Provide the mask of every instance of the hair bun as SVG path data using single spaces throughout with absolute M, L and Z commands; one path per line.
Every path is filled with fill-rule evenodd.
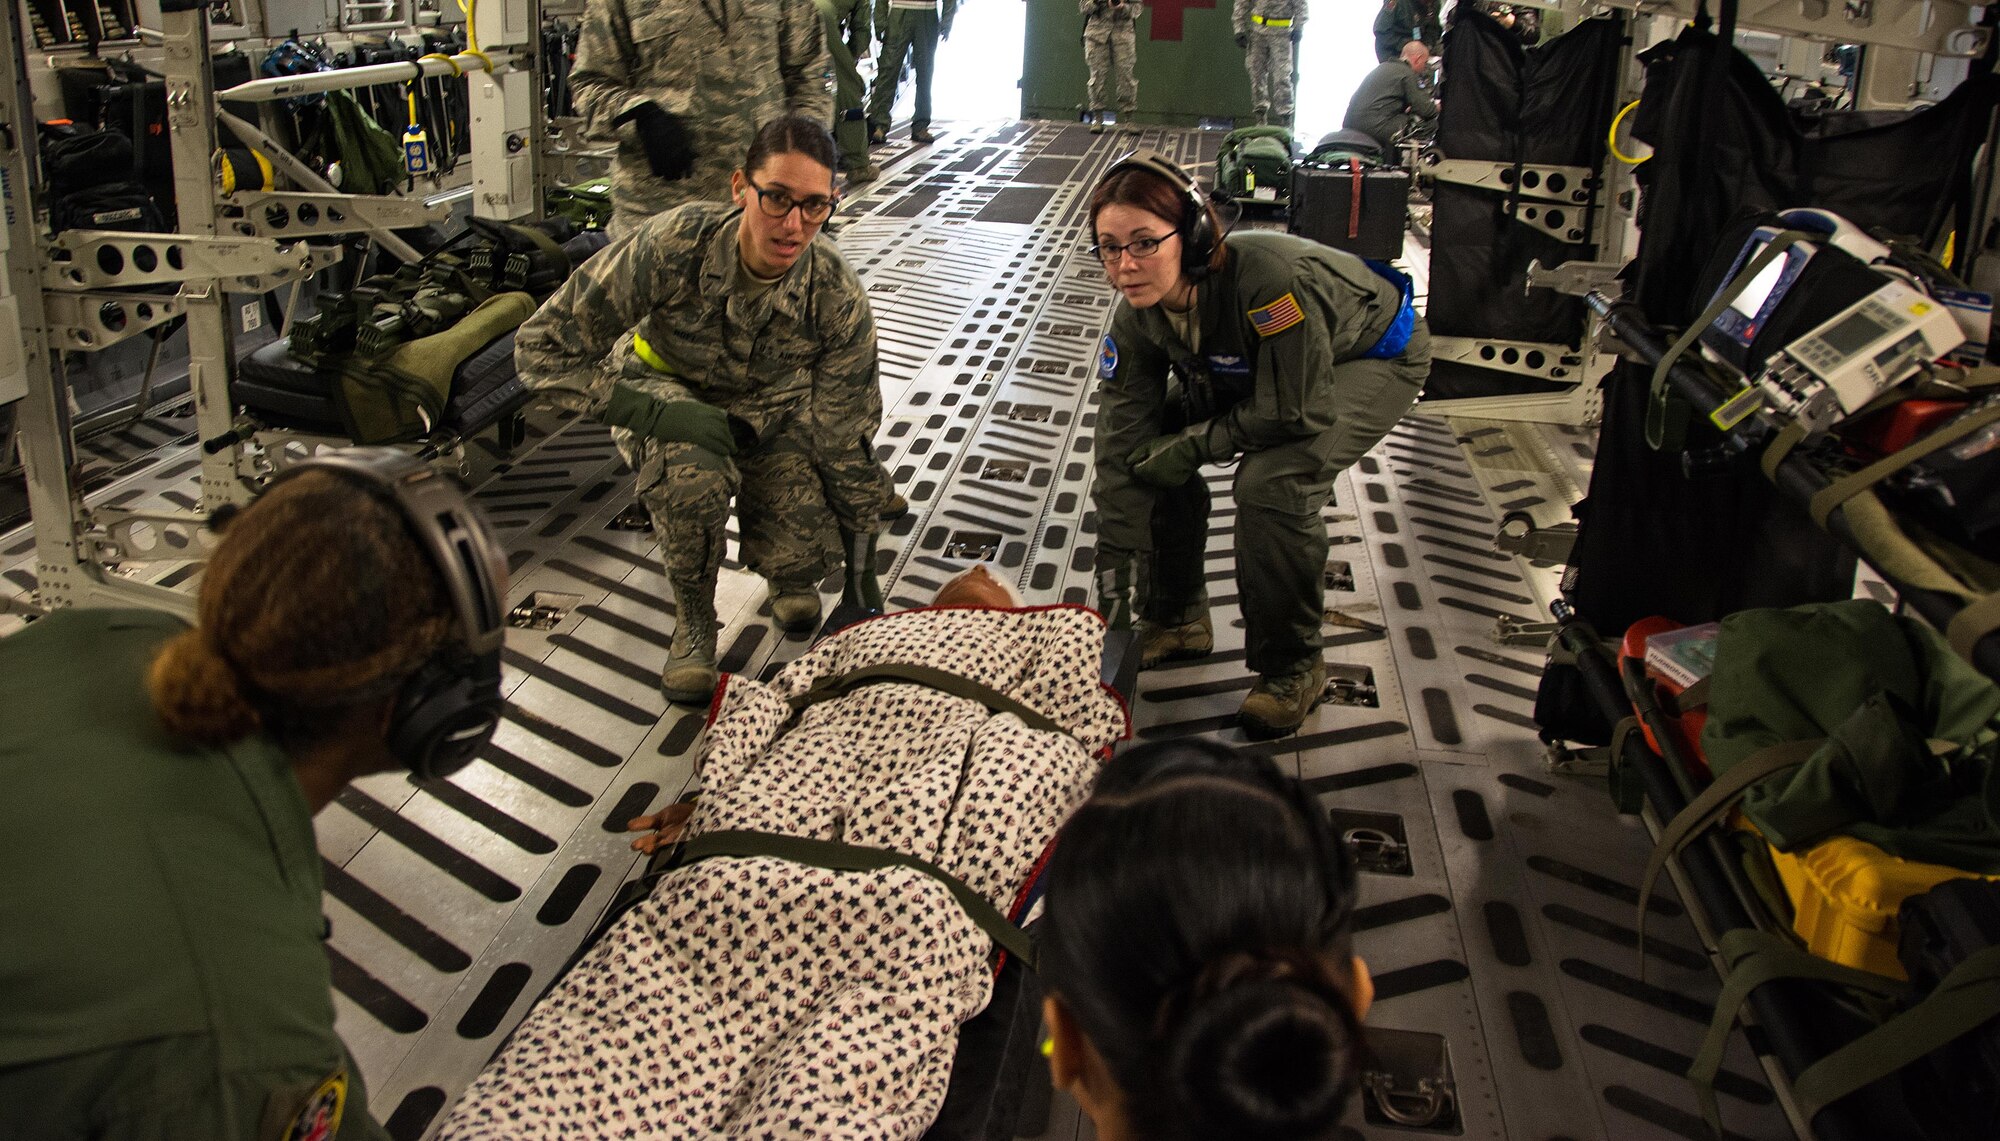
M 1191 1135 L 1297 1139 L 1329 1134 L 1338 1122 L 1352 1090 L 1359 1031 L 1348 1000 L 1321 957 L 1302 951 L 1257 955 L 1235 953 L 1211 962 L 1187 991 L 1174 1024 L 1165 1027 L 1172 1084 L 1184 1097 Z
M 163 644 L 148 670 L 147 683 L 153 705 L 163 725 L 174 734 L 205 744 L 218 745 L 237 741 L 258 731 L 261 720 L 246 696 L 234 671 L 207 643 L 199 630 L 189 629 Z

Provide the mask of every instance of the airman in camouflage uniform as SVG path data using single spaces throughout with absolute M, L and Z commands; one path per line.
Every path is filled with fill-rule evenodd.
M 830 124 L 833 104 L 825 80 L 829 64 L 823 27 L 811 0 L 588 0 L 572 77 L 575 104 L 591 136 L 618 144 L 612 173 L 614 216 L 608 232 L 621 237 L 646 218 L 686 202 L 728 198 L 730 176 L 759 126 L 788 112 Z M 657 177 L 640 126 L 630 115 L 649 102 L 677 120 L 693 165 L 680 179 Z
M 1235 0 L 1232 11 L 1232 26 L 1238 46 L 1246 49 L 1246 65 L 1251 82 L 1253 105 L 1260 122 L 1289 125 L 1293 112 L 1294 48 L 1299 41 L 1307 15 L 1307 0 Z
M 1142 8 L 1142 0 L 1079 0 L 1079 9 L 1085 20 L 1083 38 L 1088 77 L 1089 111 L 1092 133 L 1102 133 L 1103 113 L 1111 99 L 1115 76 L 1117 119 L 1121 127 L 1129 127 L 1136 108 L 1136 20 Z
M 833 131 L 843 169 L 850 185 L 872 181 L 880 172 L 868 157 L 868 128 L 863 108 L 866 89 L 856 61 L 867 56 L 871 46 L 872 34 L 867 0 L 814 0 L 823 22 L 835 87 Z
M 876 590 L 871 607 L 882 606 L 873 579 L 874 541 L 893 488 L 871 448 L 882 415 L 875 330 L 865 288 L 827 236 L 816 234 L 777 284 L 760 289 L 741 262 L 737 240 L 742 209 L 696 202 L 655 217 L 581 267 L 519 332 L 515 351 L 522 381 L 556 403 L 616 423 L 620 405 L 695 402 L 727 413 L 728 437 L 705 447 L 614 427 L 613 439 L 638 476 L 638 492 L 653 518 L 680 619 L 663 686 L 673 700 L 706 701 L 714 684 L 715 594 L 730 500 L 737 497 L 744 563 L 772 582 L 774 599 L 809 598 L 805 629 L 817 620 L 817 583 L 839 563 L 846 536 L 851 594 Z

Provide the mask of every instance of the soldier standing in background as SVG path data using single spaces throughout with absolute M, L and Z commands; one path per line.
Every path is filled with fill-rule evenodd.
M 646 218 L 686 202 L 728 198 L 731 174 L 761 124 L 789 113 L 831 123 L 833 102 L 826 83 L 828 60 L 823 23 L 810 0 L 588 0 L 571 78 L 575 105 L 591 136 L 617 143 L 612 172 L 614 216 L 607 230 L 614 238 L 629 233 Z
M 949 37 L 957 0 L 875 0 L 874 17 L 884 43 L 867 110 L 870 144 L 885 144 L 905 56 L 909 55 L 915 72 L 916 95 L 911 134 L 912 141 L 926 145 L 935 139 L 929 129 L 932 111 L 931 88 L 937 43 Z
M 1131 127 L 1136 110 L 1136 21 L 1142 6 L 1141 0 L 1079 0 L 1079 7 L 1084 19 L 1083 41 L 1088 72 L 1088 109 L 1092 133 L 1101 133 L 1115 75 L 1117 120 L 1121 128 Z
M 879 169 L 868 158 L 868 130 L 863 108 L 865 89 L 856 61 L 869 55 L 872 35 L 867 0 L 813 0 L 823 22 L 834 82 L 834 105 L 833 134 L 848 186 L 869 182 L 879 176 Z
M 1231 15 L 1236 44 L 1246 50 L 1246 65 L 1251 81 L 1253 104 L 1259 123 L 1276 122 L 1289 127 L 1293 112 L 1294 47 L 1298 43 L 1307 14 L 1307 0 L 1236 0 Z
M 1435 53 L 1441 40 L 1437 0 L 1384 0 L 1373 25 L 1376 52 L 1379 63 L 1398 59 L 1405 44 L 1414 40 L 1423 43 L 1430 52 Z

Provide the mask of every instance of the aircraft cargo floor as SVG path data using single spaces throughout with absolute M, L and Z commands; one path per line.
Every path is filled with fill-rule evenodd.
M 1557 523 L 1586 485 L 1595 431 L 1413 414 L 1339 481 L 1330 530 L 1328 659 L 1346 702 L 1323 705 L 1294 738 L 1253 745 L 1312 784 L 1344 830 L 1362 826 L 1407 839 L 1407 868 L 1362 874 L 1359 949 L 1377 975 L 1371 1026 L 1442 1036 L 1457 1094 L 1449 1126 L 1416 1130 L 1354 1110 L 1351 1135 L 1644 1141 L 1705 1136 L 1684 1078 L 1719 988 L 1670 883 L 1655 897 L 1642 982 L 1633 915 L 1649 840 L 1638 820 L 1614 815 L 1601 780 L 1550 774 L 1530 718 L 1542 651 L 1495 640 L 1496 620 L 1545 620 L 1557 572 L 1493 550 L 1501 514 L 1518 509 Z M 386 775 L 359 781 L 318 817 L 340 1029 L 367 1076 L 373 1108 L 399 1139 L 423 1137 L 568 960 L 637 863 L 621 824 L 682 794 L 705 711 L 665 705 L 656 687 L 673 625 L 651 533 L 629 529 L 630 482 L 604 428 L 591 421 L 536 411 L 525 444 L 505 457 L 479 440 L 468 451 L 478 497 L 510 550 L 515 605 L 536 594 L 565 613 L 551 629 L 510 629 L 506 654 L 507 719 L 479 762 L 434 788 Z M 1095 521 L 1089 506 L 1094 360 L 1114 295 L 1084 248 L 1088 187 L 1135 135 L 1093 136 L 1074 123 L 944 123 L 928 148 L 899 139 L 877 153 L 886 174 L 843 206 L 837 239 L 868 285 L 880 330 L 887 423 L 878 444 L 914 510 L 884 540 L 885 585 L 895 607 L 924 604 L 955 571 L 986 558 L 1032 602 L 1088 601 Z M 1144 674 L 1133 710 L 1139 739 L 1198 733 L 1241 743 L 1231 715 L 1248 689 L 1230 555 L 1229 473 L 1209 469 L 1217 500 L 1209 539 L 1217 653 Z M 192 419 L 154 419 L 86 447 L 95 503 L 195 507 Z M 724 670 L 770 672 L 804 648 L 769 625 L 761 579 L 730 569 L 719 592 Z M 1793 1136 L 1740 1031 L 1717 1087 L 1730 1137 Z M 0 537 L 0 594 L 17 599 L 34 587 L 32 537 L 25 527 Z M 1135 138 L 1199 167 L 1211 160 L 1219 135 L 1148 127 Z M 1060 1097 L 1044 1137 L 1090 1137 L 1089 1125 Z M 138 577 L 187 586 L 191 565 L 147 564 Z

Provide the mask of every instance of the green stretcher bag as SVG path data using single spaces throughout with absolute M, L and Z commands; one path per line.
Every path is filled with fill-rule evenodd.
M 356 444 L 371 445 L 407 442 L 427 435 L 439 421 L 450 398 L 453 378 L 461 363 L 517 327 L 535 311 L 536 302 L 528 292 L 494 294 L 445 330 L 407 342 L 383 356 L 371 359 L 349 358 L 343 364 L 336 398 L 346 430 Z

